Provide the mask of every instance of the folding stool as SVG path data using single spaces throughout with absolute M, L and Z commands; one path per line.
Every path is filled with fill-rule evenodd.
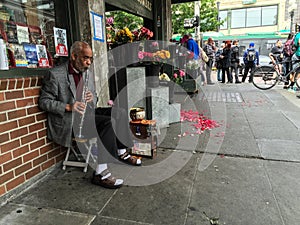
M 63 170 L 65 170 L 67 165 L 68 166 L 79 167 L 84 167 L 83 172 L 87 172 L 87 168 L 89 163 L 89 160 L 91 157 L 94 163 L 96 160 L 92 153 L 92 150 L 93 146 L 97 147 L 97 138 L 91 138 L 91 139 L 80 142 L 87 150 L 87 152 L 86 157 L 84 162 L 80 161 L 80 160 L 83 156 L 81 153 L 75 150 L 73 145 L 71 143 L 71 147 L 68 148 L 67 151 L 65 159 L 63 162 Z M 74 154 L 77 160 L 78 161 L 74 161 L 70 159 L 69 159 L 71 151 Z

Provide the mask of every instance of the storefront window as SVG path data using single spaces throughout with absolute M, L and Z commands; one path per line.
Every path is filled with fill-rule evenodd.
M 19 67 L 28 67 L 32 68 L 43 67 L 52 67 L 52 57 L 55 51 L 53 37 L 53 28 L 55 25 L 55 21 L 54 0 L 0 0 L 0 39 L 3 39 L 7 45 L 8 60 L 10 68 Z

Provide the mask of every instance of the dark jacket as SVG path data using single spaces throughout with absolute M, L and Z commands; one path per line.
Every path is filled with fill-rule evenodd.
M 223 57 L 223 59 L 221 61 L 222 68 L 229 68 L 231 64 L 231 50 L 232 49 L 228 48 L 225 47 L 222 52 L 221 54 Z

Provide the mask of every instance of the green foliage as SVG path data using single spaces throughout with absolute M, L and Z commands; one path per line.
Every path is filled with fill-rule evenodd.
M 194 28 L 188 29 L 183 28 L 184 19 L 191 18 L 195 17 L 194 12 L 194 2 L 189 2 L 187 3 L 173 4 L 172 7 L 172 22 L 173 34 L 182 34 L 195 32 Z M 225 21 L 218 21 L 218 16 L 216 0 L 201 0 L 200 19 L 200 32 L 214 31 Z
M 106 18 L 111 17 L 115 18 L 114 19 L 114 26 L 113 24 L 114 29 L 122 29 L 128 26 L 129 30 L 135 30 L 143 26 L 143 18 L 141 17 L 139 17 L 129 13 L 121 11 L 113 11 L 105 13 L 106 17 Z
M 194 31 L 194 29 L 193 28 L 189 29 L 185 29 L 184 26 L 184 19 L 191 18 L 194 16 L 194 2 L 187 2 L 189 3 L 174 4 L 171 6 L 172 12 L 172 24 L 173 34 L 180 34 L 193 33 Z

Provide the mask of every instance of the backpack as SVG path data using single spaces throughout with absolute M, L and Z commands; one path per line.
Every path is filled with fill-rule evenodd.
M 296 50 L 296 46 L 294 44 L 294 39 L 295 35 L 292 39 L 286 41 L 286 43 L 284 45 L 283 51 L 285 55 L 291 57 L 294 53 Z
M 235 46 L 231 48 L 231 61 L 233 61 L 233 62 L 239 59 L 239 47 L 237 46 Z
M 255 49 L 249 49 L 248 51 L 247 49 L 247 54 L 246 58 L 248 62 L 254 62 L 256 58 L 256 53 Z

